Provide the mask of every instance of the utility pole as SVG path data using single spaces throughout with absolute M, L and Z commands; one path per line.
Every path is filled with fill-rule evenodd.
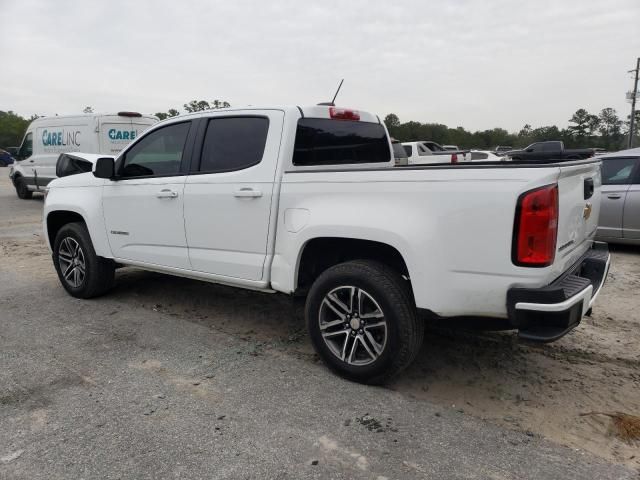
M 635 129 L 635 114 L 636 98 L 638 94 L 638 82 L 640 70 L 640 56 L 637 60 L 637 64 L 635 70 L 631 70 L 627 73 L 635 72 L 635 78 L 634 85 L 633 89 L 631 93 L 631 110 L 629 135 L 628 144 L 628 149 L 633 148 L 633 141 Z

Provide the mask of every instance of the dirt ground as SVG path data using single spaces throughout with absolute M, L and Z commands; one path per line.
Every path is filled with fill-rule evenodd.
M 610 274 L 591 317 L 585 319 L 575 331 L 551 345 L 520 344 L 513 332 L 482 332 L 429 326 L 421 353 L 415 363 L 387 388 L 404 397 L 439 405 L 444 409 L 454 409 L 489 422 L 577 449 L 585 450 L 608 461 L 636 469 L 640 468 L 640 445 L 625 443 L 611 435 L 608 418 L 600 416 L 580 417 L 580 413 L 592 411 L 623 412 L 640 416 L 640 247 L 612 247 L 613 258 Z M 212 296 L 212 285 L 124 268 L 118 275 L 116 293 L 123 305 L 130 303 L 180 319 L 201 323 L 212 329 L 241 338 L 256 352 L 269 350 L 276 355 L 294 356 L 301 362 L 318 362 L 304 331 L 301 304 L 281 295 L 265 295 L 218 286 Z M 3 233 L 0 237 L 0 259 L 3 269 L 17 271 L 24 275 L 54 275 L 49 254 L 39 233 L 37 208 L 30 208 L 31 213 L 2 220 Z M 236 300 L 229 303 L 223 300 L 232 297 Z M 41 200 L 30 201 L 41 205 Z

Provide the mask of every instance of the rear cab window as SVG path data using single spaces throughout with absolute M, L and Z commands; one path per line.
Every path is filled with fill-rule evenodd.
M 345 165 L 354 164 L 385 163 L 392 161 L 388 138 L 382 124 L 369 122 L 304 117 L 298 120 L 293 159 L 293 165 L 300 166 Z

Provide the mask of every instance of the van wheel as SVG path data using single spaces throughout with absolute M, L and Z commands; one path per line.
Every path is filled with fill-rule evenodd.
M 88 232 L 84 223 L 69 223 L 61 228 L 56 236 L 53 249 L 53 261 L 60 281 L 69 294 L 78 298 L 92 298 L 106 293 L 114 284 L 115 272 L 114 262 L 96 255 Z
M 364 260 L 357 260 L 336 265 L 323 272 L 313 284 L 307 299 L 305 313 L 308 330 L 315 350 L 330 369 L 347 379 L 368 384 L 382 384 L 408 366 L 415 358 L 421 346 L 424 333 L 424 324 L 418 317 L 415 305 L 406 282 L 396 271 L 379 262 Z
M 24 178 L 20 176 L 16 179 L 14 183 L 17 195 L 21 199 L 31 199 L 33 195 L 33 192 L 29 190 Z

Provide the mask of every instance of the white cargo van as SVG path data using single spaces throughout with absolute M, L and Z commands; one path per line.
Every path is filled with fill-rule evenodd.
M 56 178 L 56 163 L 61 153 L 80 152 L 114 156 L 145 130 L 158 121 L 158 117 L 132 112 L 119 112 L 115 114 L 87 114 L 68 116 L 42 117 L 33 121 L 28 128 L 18 152 L 16 160 L 9 173 L 19 197 L 25 199 L 30 198 L 33 192 L 43 191 L 49 182 Z

